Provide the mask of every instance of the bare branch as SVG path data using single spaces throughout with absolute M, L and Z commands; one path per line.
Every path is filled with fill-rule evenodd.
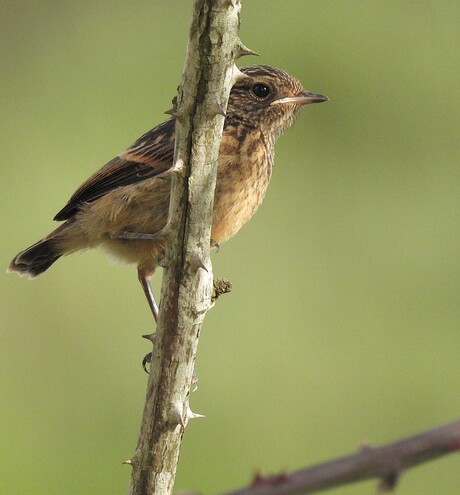
M 225 495 L 293 495 L 314 493 L 349 483 L 375 478 L 380 478 L 378 489 L 379 493 L 393 489 L 403 471 L 420 464 L 460 450 L 460 420 L 459 420 L 386 445 L 375 447 L 365 446 L 359 452 L 310 467 L 291 472 L 268 476 L 256 476 L 250 486 L 226 493 Z
M 128 494 L 133 495 L 166 495 L 172 492 L 182 435 L 189 420 L 202 416 L 192 412 L 188 404 L 199 334 L 206 311 L 210 308 L 213 285 L 212 267 L 209 256 L 211 240 L 210 231 L 219 147 L 225 112 L 235 70 L 234 59 L 242 54 L 242 45 L 237 36 L 239 25 L 240 0 L 195 0 L 186 58 L 181 85 L 173 108 L 167 112 L 176 117 L 176 143 L 170 207 L 168 224 L 163 233 L 168 240 L 165 262 L 159 317 L 140 435 L 135 455 L 128 462 L 133 470 Z

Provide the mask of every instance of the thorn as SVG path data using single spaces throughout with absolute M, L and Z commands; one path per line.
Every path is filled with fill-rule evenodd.
M 192 252 L 189 256 L 188 263 L 188 267 L 195 272 L 197 272 L 200 268 L 204 270 L 208 273 L 209 273 L 209 271 L 203 260 L 198 253 Z
M 399 479 L 399 474 L 396 470 L 382 479 L 378 484 L 376 489 L 376 493 L 379 494 L 387 493 L 388 492 L 393 491 L 397 484 Z
M 188 420 L 200 418 L 205 418 L 205 415 L 195 413 L 190 409 L 189 405 L 187 405 L 186 418 L 186 422 L 188 422 Z
M 198 264 L 198 268 L 203 268 L 201 269 L 205 270 L 208 274 L 209 272 L 208 268 L 204 265 L 203 261 L 200 259 Z
M 181 112 L 179 112 L 177 103 L 178 101 L 177 94 L 172 100 L 172 108 L 169 109 L 164 112 L 165 114 L 170 115 L 178 119 L 182 116 Z M 179 87 L 178 86 L 177 91 L 179 91 Z
M 164 114 L 170 115 L 178 120 L 179 120 L 182 118 L 183 114 L 181 111 L 177 110 L 176 106 L 165 111 Z
M 122 465 L 129 465 L 133 466 L 133 463 L 131 459 L 128 459 L 124 461 L 123 460 Z
M 201 268 L 202 269 L 209 273 L 209 269 L 205 266 L 204 262 L 201 257 L 197 254 L 192 254 L 192 255 L 190 259 L 190 267 L 196 271 Z
M 156 333 L 152 333 L 150 334 L 145 334 L 141 337 L 151 341 L 154 345 L 156 338 Z
M 236 84 L 235 83 L 244 79 L 247 79 L 249 76 L 240 71 L 238 67 L 235 65 L 234 65 L 232 77 L 232 85 Z
M 259 470 L 258 470 L 254 472 L 250 485 L 251 487 L 255 487 L 261 484 L 264 478 L 263 477 Z
M 239 39 L 235 47 L 235 58 L 237 59 L 243 56 L 253 55 L 254 56 L 260 56 L 259 54 L 245 46 L 241 41 Z
M 223 115 L 221 116 L 226 117 L 226 114 L 223 108 L 219 103 L 218 101 L 214 100 L 213 100 L 211 104 L 209 106 L 209 110 L 212 116 L 214 117 L 218 115 Z
M 174 117 L 177 118 L 178 114 L 176 109 L 173 107 L 169 109 L 165 111 L 164 110 L 164 114 L 166 114 Z
M 171 404 L 171 406 L 168 420 L 168 424 L 173 430 L 176 426 L 181 425 L 185 429 L 190 419 L 203 418 L 206 416 L 196 413 L 192 412 L 187 401 L 187 404 L 177 402 L 179 403 Z
M 258 487 L 262 485 L 269 486 L 274 486 L 279 485 L 285 483 L 291 479 L 289 473 L 284 472 L 277 474 L 273 475 L 269 475 L 263 476 L 260 472 L 256 472 L 254 475 L 251 483 L 251 487 Z
M 368 440 L 366 440 L 368 439 L 364 440 L 359 449 L 360 452 L 367 452 L 373 449 L 372 448 L 372 447 Z

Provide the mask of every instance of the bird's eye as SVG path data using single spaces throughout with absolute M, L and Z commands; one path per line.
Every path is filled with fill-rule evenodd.
M 267 85 L 260 83 L 258 83 L 253 86 L 252 90 L 255 96 L 259 98 L 266 98 L 270 93 L 270 89 Z

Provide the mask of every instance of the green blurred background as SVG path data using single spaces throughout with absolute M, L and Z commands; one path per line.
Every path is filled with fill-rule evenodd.
M 459 81 L 460 3 L 456 1 L 360 1 L 250 0 L 243 2 L 241 39 L 263 57 L 247 57 L 242 63 L 265 63 L 283 68 L 300 78 L 308 89 L 329 95 L 331 102 L 310 107 L 278 144 L 273 181 L 264 205 L 246 228 L 213 257 L 215 275 L 229 277 L 235 288 L 207 315 L 196 365 L 201 387 L 191 398 L 192 409 L 208 417 L 190 424 L 185 434 L 175 489 L 217 493 L 247 483 L 255 471 L 270 473 L 296 468 L 356 450 L 363 441 L 381 444 L 460 416 L 460 235 L 459 222 L 460 188 Z M 52 217 L 87 176 L 164 118 L 181 76 L 191 9 L 186 1 L 28 1 L 1 2 L 1 191 L 2 225 L 1 262 L 5 267 L 16 252 L 39 239 L 53 227 Z M 110 266 L 99 251 L 66 258 L 33 283 L 12 275 L 1 277 L 0 412 L 0 494 L 125 494 L 131 468 L 120 464 L 132 455 L 136 444 L 147 378 L 139 364 L 149 345 L 139 336 L 152 330 L 152 320 L 132 266 Z M 459 458 L 454 455 L 405 474 L 398 489 L 399 494 L 459 493 L 460 484 Z M 332 491 L 340 495 L 372 493 L 373 481 Z

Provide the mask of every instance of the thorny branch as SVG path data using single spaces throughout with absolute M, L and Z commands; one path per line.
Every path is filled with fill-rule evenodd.
M 173 109 L 167 112 L 176 117 L 176 139 L 169 218 L 164 233 L 168 240 L 166 252 L 157 332 L 153 338 L 155 342 L 139 439 L 134 457 L 125 462 L 133 467 L 128 495 L 168 495 L 172 492 L 183 433 L 189 420 L 200 416 L 190 411 L 189 398 L 199 334 L 205 314 L 212 304 L 213 279 L 210 258 L 210 229 L 220 141 L 229 93 L 235 79 L 242 76 L 234 64 L 235 59 L 251 52 L 238 40 L 239 16 L 242 0 L 195 0 L 184 69 L 181 83 Z

